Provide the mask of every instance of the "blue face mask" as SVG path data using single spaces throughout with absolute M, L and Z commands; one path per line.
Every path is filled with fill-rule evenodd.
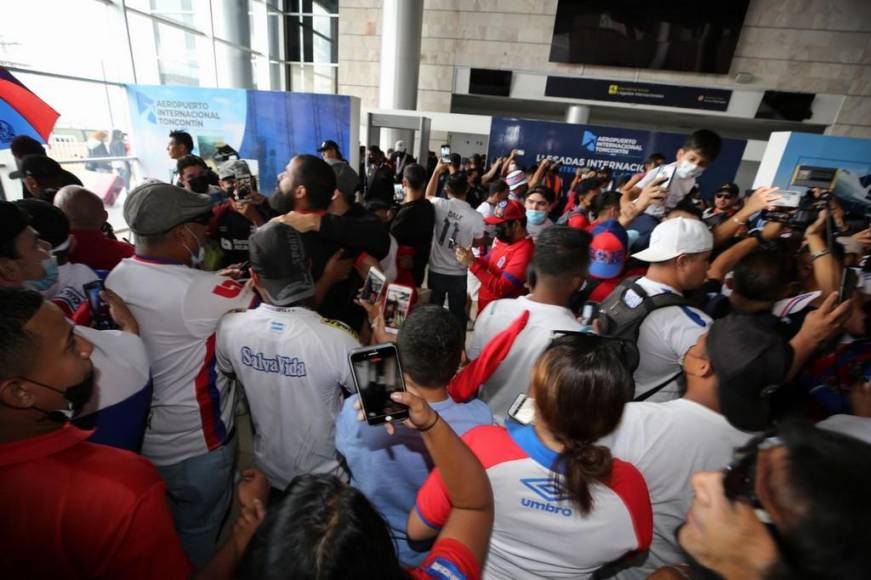
M 547 214 L 545 211 L 539 210 L 526 209 L 526 215 L 528 223 L 534 225 L 539 225 L 543 223 L 547 218 Z
M 41 279 L 35 280 L 29 280 L 25 281 L 25 286 L 31 289 L 41 293 L 47 290 L 57 283 L 59 276 L 59 270 L 56 257 L 52 256 L 42 261 L 42 266 L 44 270 L 44 275 Z

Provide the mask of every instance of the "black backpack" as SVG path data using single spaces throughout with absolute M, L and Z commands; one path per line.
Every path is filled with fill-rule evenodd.
M 681 295 L 668 292 L 650 297 L 637 282 L 639 276 L 624 279 L 601 303 L 598 318 L 600 335 L 623 339 L 636 347 L 641 325 L 648 315 L 655 310 L 666 307 L 688 305 L 689 301 Z M 643 401 L 655 394 L 683 373 L 680 372 L 644 393 L 634 398 L 635 401 Z M 631 290 L 632 294 L 626 297 Z

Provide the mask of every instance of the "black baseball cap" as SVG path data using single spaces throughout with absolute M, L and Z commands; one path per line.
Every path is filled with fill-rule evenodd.
M 786 339 L 769 323 L 754 314 L 733 313 L 714 322 L 707 336 L 706 349 L 713 371 L 717 378 L 721 412 L 732 425 L 739 429 L 747 431 L 760 431 L 770 427 L 770 398 L 786 381 L 794 354 Z
M 12 202 L 4 201 L 0 201 L 0 244 L 5 244 L 10 241 L 15 240 L 22 231 L 31 224 L 29 217 L 22 209 Z
M 335 141 L 331 140 L 324 140 L 320 146 L 317 150 L 319 152 L 325 151 L 329 149 L 333 149 L 339 152 L 340 150 L 339 145 Z
M 38 179 L 55 177 L 59 176 L 63 171 L 59 163 L 53 159 L 45 155 L 35 154 L 31 154 L 23 157 L 20 162 L 18 169 L 10 173 L 9 177 L 13 179 L 17 179 L 25 176 L 29 176 Z
M 49 243 L 53 249 L 57 249 L 68 241 L 70 234 L 70 225 L 68 219 L 62 210 L 43 200 L 30 198 L 18 200 L 13 203 L 27 214 L 30 219 L 30 225 L 39 233 L 39 237 Z
M 725 192 L 729 194 L 734 197 L 737 197 L 740 191 L 738 186 L 734 183 L 729 182 L 720 186 L 715 192 L 715 193 Z
M 256 230 L 249 238 L 249 252 L 252 269 L 258 274 L 261 286 L 270 302 L 279 306 L 293 304 L 315 295 L 315 287 L 301 235 L 291 227 L 279 222 L 270 222 Z

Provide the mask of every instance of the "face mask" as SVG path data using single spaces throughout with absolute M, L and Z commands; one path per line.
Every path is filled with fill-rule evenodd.
M 545 220 L 547 216 L 547 212 L 540 210 L 536 210 L 526 209 L 526 215 L 528 223 L 534 225 L 538 225 L 542 224 Z
M 190 190 L 196 193 L 207 193 L 209 188 L 209 179 L 208 175 L 201 175 L 188 180 L 188 186 Z
M 680 161 L 675 172 L 679 177 L 684 179 L 691 178 L 696 178 L 700 176 L 704 173 L 704 169 L 695 164 L 685 161 Z
M 52 256 L 42 261 L 42 266 L 45 273 L 42 279 L 25 281 L 25 286 L 38 292 L 43 292 L 49 289 L 57 282 L 59 275 L 59 270 L 56 257 Z
M 495 236 L 498 241 L 505 243 L 511 243 L 512 239 L 508 231 L 509 223 L 501 223 L 495 225 Z
M 84 406 L 88 403 L 93 393 L 95 379 L 95 375 L 92 369 L 81 382 L 62 390 L 28 378 L 21 377 L 26 381 L 61 394 L 67 402 L 67 409 L 49 411 L 37 408 L 37 409 L 45 414 L 49 419 L 60 422 L 64 422 L 68 421 L 81 411 Z
M 188 248 L 186 244 L 182 244 L 189 253 L 191 257 L 191 266 L 194 268 L 199 268 L 204 263 L 206 254 L 204 245 L 200 241 L 199 239 L 187 225 L 185 228 L 197 241 L 198 250 L 196 254 Z

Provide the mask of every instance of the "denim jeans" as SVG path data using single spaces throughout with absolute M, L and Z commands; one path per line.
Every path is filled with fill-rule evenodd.
M 456 316 L 465 329 L 467 318 L 466 312 L 467 284 L 467 274 L 457 275 L 459 276 L 440 274 L 429 270 L 428 277 L 428 286 L 432 291 L 430 303 L 443 306 L 446 295 L 448 300 L 449 311 Z
M 206 454 L 193 457 L 176 464 L 157 467 L 167 486 L 167 496 L 176 529 L 185 553 L 197 568 L 204 566 L 213 555 L 221 526 L 230 506 L 233 492 L 237 438 L 235 433 L 225 445 Z

